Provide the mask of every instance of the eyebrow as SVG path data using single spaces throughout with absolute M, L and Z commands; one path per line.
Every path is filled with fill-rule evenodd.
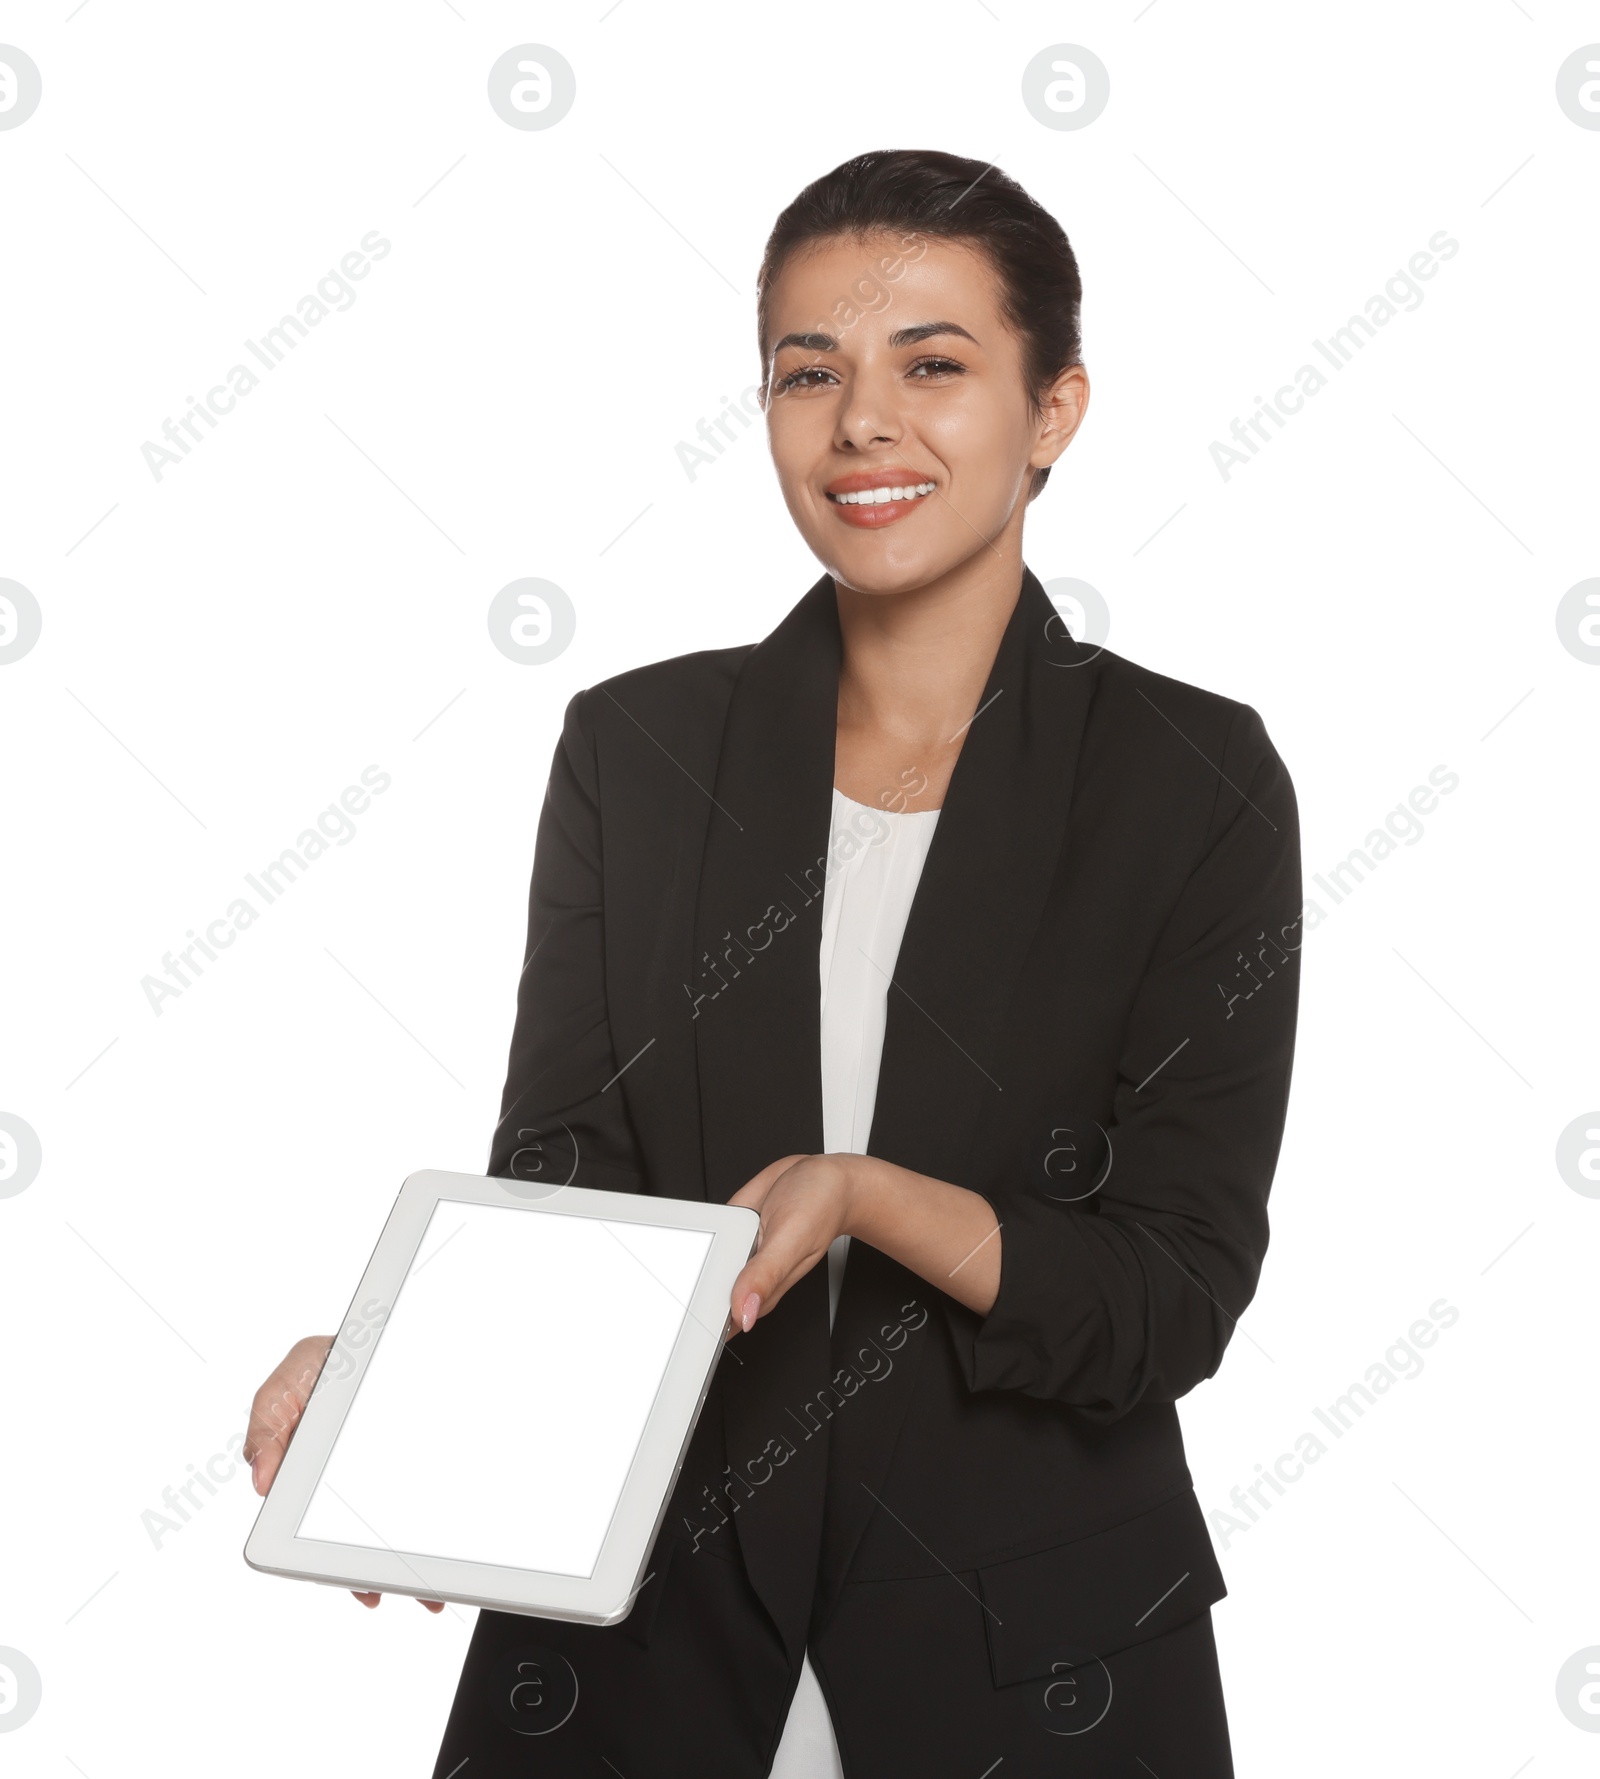
M 909 346 L 939 335 L 952 334 L 979 343 L 969 331 L 952 321 L 935 321 L 898 330 L 889 336 L 888 344 L 891 350 Z M 824 332 L 792 332 L 779 339 L 772 349 L 774 355 L 787 346 L 796 346 L 808 351 L 829 352 L 838 350 L 838 339 Z

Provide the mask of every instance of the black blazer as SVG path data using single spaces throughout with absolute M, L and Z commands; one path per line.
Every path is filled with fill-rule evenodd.
M 1000 1755 L 1007 1779 L 1061 1754 L 1061 1675 L 1132 1677 L 1080 1749 L 1139 1756 L 1165 1776 L 1227 1771 L 1207 1609 L 1226 1592 L 1186 1465 L 1175 1402 L 1216 1369 L 1257 1283 L 1291 1074 L 1301 930 L 1298 825 L 1293 785 L 1255 709 L 1074 642 L 1028 570 L 953 772 L 893 972 L 870 1153 L 984 1194 L 1002 1225 L 1000 1294 L 984 1318 L 857 1239 L 830 1338 L 824 1265 L 724 1352 L 636 1606 L 622 1626 L 604 1630 L 482 1613 L 436 1772 L 472 1756 L 468 1772 L 765 1774 L 808 1641 L 850 1773 L 979 1772 Z M 527 951 L 491 1173 L 722 1202 L 774 1158 L 821 1150 L 819 935 L 833 777 L 840 639 L 833 582 L 825 574 L 761 644 L 689 654 L 618 675 L 571 699 L 539 822 Z M 1176 1662 L 1162 1690 L 1194 1682 L 1195 1710 L 1218 1721 L 1182 1729 L 1171 1773 L 1145 1751 L 1161 1745 L 1126 1701 L 1157 1654 Z

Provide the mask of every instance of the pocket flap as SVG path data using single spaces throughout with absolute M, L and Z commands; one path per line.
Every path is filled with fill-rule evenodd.
M 1190 1488 L 1159 1506 L 1095 1534 L 1019 1558 L 978 1568 L 994 1684 L 1011 1685 L 1109 1654 L 1181 1626 L 1227 1594 L 1198 1499 Z

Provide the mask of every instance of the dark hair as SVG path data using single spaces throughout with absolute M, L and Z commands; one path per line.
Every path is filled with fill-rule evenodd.
M 1002 314 L 1022 341 L 1024 379 L 1034 412 L 1043 412 L 1042 395 L 1062 371 L 1081 362 L 1080 314 L 1082 286 L 1075 256 L 1061 225 L 1016 182 L 996 167 L 941 151 L 872 151 L 851 158 L 803 189 L 778 217 L 766 244 L 757 284 L 758 346 L 765 364 L 770 291 L 794 252 L 826 237 L 884 232 L 921 235 L 966 243 L 985 253 L 1000 282 Z M 1044 487 L 1048 467 L 1035 469 L 1030 500 Z

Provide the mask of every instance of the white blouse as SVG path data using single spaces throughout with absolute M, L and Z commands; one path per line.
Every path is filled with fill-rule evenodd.
M 820 955 L 823 1139 L 825 1153 L 866 1153 L 876 1098 L 889 986 L 912 901 L 940 811 L 890 812 L 857 803 L 835 788 L 823 903 Z M 807 1655 L 769 1779 L 843 1779 L 842 1766 L 825 1700 Z M 839 1236 L 827 1255 L 830 1328 L 836 1315 L 850 1238 Z

